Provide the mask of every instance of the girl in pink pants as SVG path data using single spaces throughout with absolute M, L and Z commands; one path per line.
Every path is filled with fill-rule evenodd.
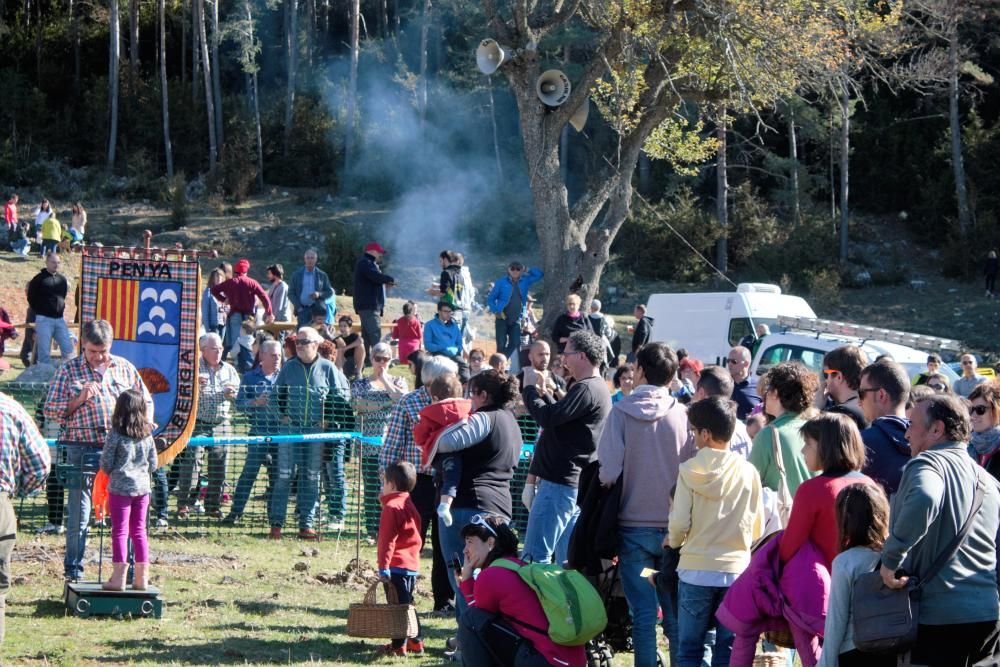
M 102 452 L 101 468 L 109 477 L 108 491 L 112 528 L 112 577 L 102 585 L 105 590 L 124 591 L 127 566 L 127 537 L 133 541 L 134 563 L 133 590 L 144 590 L 148 583 L 148 542 L 146 532 L 146 518 L 151 488 L 151 476 L 157 465 L 156 450 L 151 436 L 152 426 L 147 416 L 148 407 L 142 394 L 134 390 L 127 390 L 118 397 L 112 419 L 112 428 Z

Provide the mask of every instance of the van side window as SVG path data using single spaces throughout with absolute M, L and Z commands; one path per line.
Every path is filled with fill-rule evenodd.
M 730 320 L 728 339 L 729 345 L 732 347 L 739 345 L 743 338 L 754 333 L 750 318 L 735 318 Z
M 797 361 L 816 372 L 822 369 L 822 364 L 825 353 L 821 350 L 817 350 L 798 346 L 776 345 L 764 350 L 757 368 L 769 367 L 779 363 L 790 361 Z

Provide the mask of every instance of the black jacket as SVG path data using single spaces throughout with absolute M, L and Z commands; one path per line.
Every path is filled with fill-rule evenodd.
M 601 559 L 612 559 L 618 553 L 618 514 L 621 502 L 621 478 L 609 489 L 602 487 L 599 478 L 599 463 L 594 461 L 581 471 L 577 505 L 580 507 L 580 514 L 570 539 L 567 557 L 570 568 L 579 570 L 585 575 L 596 576 L 604 570 Z
M 392 277 L 382 273 L 373 255 L 365 253 L 358 261 L 355 267 L 353 301 L 355 311 L 374 310 L 381 316 L 385 302 L 385 294 L 384 285 L 395 282 Z
M 866 451 L 866 465 L 861 471 L 881 485 L 889 496 L 897 491 L 902 475 L 903 468 L 911 458 L 910 446 L 904 435 L 910 423 L 907 419 L 895 416 L 886 416 L 875 419 L 870 426 L 861 432 Z
M 634 355 L 641 346 L 649 342 L 651 338 L 651 329 L 654 319 L 648 316 L 645 316 L 638 320 L 635 326 L 632 341 L 632 354 Z
M 68 283 L 64 275 L 60 273 L 52 274 L 46 269 L 42 269 L 29 283 L 27 293 L 28 304 L 34 311 L 38 315 L 51 318 L 62 318 L 64 313 L 65 301 L 68 289 Z

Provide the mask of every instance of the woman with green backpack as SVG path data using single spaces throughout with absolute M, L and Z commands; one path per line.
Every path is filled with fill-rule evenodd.
M 479 667 L 535 667 L 554 666 L 585 667 L 587 661 L 584 644 L 569 646 L 556 643 L 550 636 L 549 620 L 538 596 L 525 580 L 520 570 L 530 567 L 518 558 L 518 539 L 506 522 L 500 517 L 476 514 L 460 532 L 464 542 L 464 561 L 457 577 L 468 605 L 459 622 L 459 644 L 464 665 Z

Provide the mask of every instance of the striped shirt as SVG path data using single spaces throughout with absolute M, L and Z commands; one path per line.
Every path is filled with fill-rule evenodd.
M 152 398 L 133 364 L 124 358 L 112 355 L 103 374 L 96 372 L 87 362 L 84 354 L 66 362 L 58 369 L 50 385 L 44 408 L 45 419 L 61 425 L 59 441 L 88 444 L 94 447 L 102 447 L 111 429 L 112 417 L 117 397 L 126 390 L 133 389 L 141 392 L 152 416 Z M 79 407 L 71 414 L 67 414 L 68 404 L 79 395 L 84 385 L 94 382 L 99 385 L 98 393 Z
M 428 389 L 422 387 L 407 394 L 393 406 L 388 418 L 387 428 L 379 458 L 380 469 L 384 469 L 393 463 L 399 461 L 408 461 L 421 470 L 421 451 L 413 439 L 413 428 L 419 420 L 419 412 L 432 402 Z
M 0 492 L 11 494 L 18 493 L 26 495 L 43 486 L 51 466 L 50 449 L 37 427 L 21 405 L 5 394 L 0 393 Z

